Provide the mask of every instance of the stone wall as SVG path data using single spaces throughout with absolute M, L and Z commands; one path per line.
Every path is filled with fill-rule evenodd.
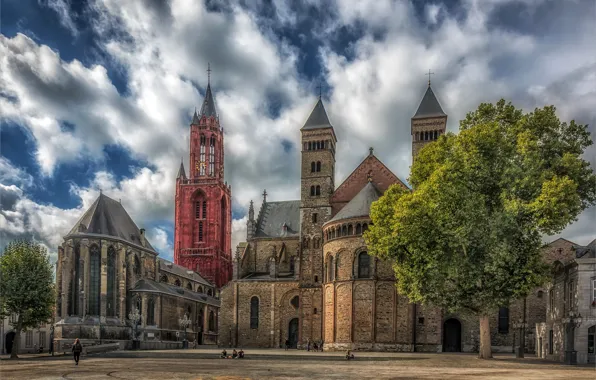
M 427 144 L 432 142 L 434 140 L 415 140 L 416 132 L 425 133 L 423 132 L 439 131 L 441 135 L 445 133 L 446 129 L 447 116 L 443 116 L 441 117 L 432 117 L 428 118 L 412 119 L 411 123 L 412 139 L 412 156 L 415 157 L 423 146 Z

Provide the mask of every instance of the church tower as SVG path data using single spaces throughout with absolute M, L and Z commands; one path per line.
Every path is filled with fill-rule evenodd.
M 300 270 L 300 281 L 301 295 L 300 299 L 301 317 L 301 325 L 299 341 L 304 343 L 309 339 L 316 341 L 321 340 L 321 317 L 322 303 L 321 285 L 323 280 L 323 247 L 322 225 L 332 217 L 331 202 L 331 197 L 335 188 L 334 183 L 335 156 L 337 139 L 333 128 L 329 120 L 320 96 L 318 101 L 301 130 L 302 151 L 301 156 L 301 178 L 300 229 L 301 243 Z
M 224 180 L 224 133 L 219 121 L 219 116 L 216 109 L 209 78 L 204 101 L 199 114 L 195 110 L 190 127 L 190 165 L 188 178 L 182 162 L 176 180 L 174 257 L 175 263 L 197 272 L 220 288 L 231 280 L 232 272 L 231 249 L 231 188 Z
M 440 135 L 444 134 L 446 130 L 447 116 L 443 111 L 431 87 L 429 78 L 428 86 L 416 113 L 411 120 L 412 148 L 412 154 L 414 159 L 423 146 L 430 142 L 437 140 Z

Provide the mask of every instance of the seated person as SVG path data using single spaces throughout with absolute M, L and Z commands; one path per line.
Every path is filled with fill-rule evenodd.
M 355 358 L 353 354 L 352 354 L 350 350 L 347 350 L 346 355 L 346 360 L 350 360 Z
M 238 353 L 238 358 L 244 358 L 244 352 L 241 348 L 240 351 Z
M 313 344 L 313 349 L 316 353 L 318 350 L 318 346 L 316 342 L 314 343 Z
M 224 349 L 221 354 L 220 358 L 227 358 L 227 351 Z
M 232 354 L 232 358 L 235 358 L 233 359 L 237 358 L 238 355 L 236 350 L 234 349 Z

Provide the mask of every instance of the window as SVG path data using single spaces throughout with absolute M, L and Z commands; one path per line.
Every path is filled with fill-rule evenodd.
M 201 204 L 198 200 L 195 204 L 195 217 L 196 219 L 200 219 Z
M 115 314 L 115 309 L 116 299 L 115 295 L 116 281 L 116 252 L 113 246 L 109 246 L 107 254 L 107 287 L 106 316 L 113 317 Z
M 362 228 L 361 224 L 357 224 L 356 226 L 355 233 L 356 235 L 360 235 L 362 232 Z
M 209 331 L 216 331 L 216 324 L 214 311 L 210 311 L 209 315 L 209 319 L 208 323 Z
M 350 225 L 348 225 L 348 235 L 353 235 L 353 227 L 350 223 Z
M 25 345 L 28 349 L 29 348 L 33 346 L 33 331 L 30 330 L 26 332 L 26 340 Z
M 202 242 L 203 240 L 203 222 L 201 221 L 199 222 L 198 231 L 198 238 L 199 242 Z
M 315 162 L 311 162 L 311 172 L 315 172 L 316 170 L 316 164 Z
M 589 327 L 588 329 L 588 354 L 592 354 L 592 356 L 595 352 L 595 341 L 596 329 L 596 325 Z
M 160 279 L 160 282 L 164 283 L 168 283 L 168 277 L 166 275 L 162 275 Z
M 40 331 L 39 334 L 39 347 L 47 347 L 46 342 L 46 332 L 44 331 Z
M 327 281 L 329 282 L 334 280 L 334 261 L 333 256 L 330 256 L 329 258 L 327 274 Z
M 549 308 L 551 313 L 555 312 L 554 311 L 555 296 L 554 289 L 550 289 L 549 292 Z
M 315 189 L 315 195 L 318 196 L 320 195 L 320 187 L 318 184 Z
M 201 135 L 200 138 L 200 163 L 201 161 L 199 175 L 205 175 L 205 167 L 203 163 L 206 161 L 205 158 L 205 147 L 206 139 L 204 135 Z
M 314 282 L 317 283 L 318 281 L 318 276 L 315 275 L 314 278 Z
M 507 334 L 509 331 L 509 309 L 505 307 L 501 307 L 499 310 L 498 321 L 498 332 L 501 334 Z
M 310 195 L 313 196 L 315 195 L 315 186 L 311 186 L 310 191 Z
M 318 215 L 317 213 L 313 213 L 312 216 L 312 223 L 317 223 L 317 219 Z
M 181 285 L 181 283 L 179 279 L 176 279 L 174 285 L 180 287 Z
M 202 206 L 202 219 L 206 219 L 207 215 L 207 202 L 204 200 L 203 199 Z
M 290 302 L 293 307 L 297 309 L 299 306 L 299 296 L 294 296 L 291 300 Z
M 212 296 L 213 295 L 212 290 L 210 287 L 207 291 L 207 295 L 210 296 Z
M 141 273 L 141 264 L 138 256 L 136 255 L 134 255 L 134 265 L 133 270 L 135 275 L 139 276 Z
M 74 251 L 74 270 L 71 289 L 72 289 L 71 297 L 72 297 L 71 301 L 69 304 L 69 315 L 77 315 L 79 311 L 80 280 L 81 269 L 80 266 L 80 245 L 76 244 Z
M 358 256 L 358 278 L 369 278 L 370 276 L 370 256 L 366 253 L 368 252 L 361 252 Z
M 550 330 L 549 333 L 549 346 L 548 350 L 549 354 L 553 354 L 554 349 L 553 344 L 554 346 L 554 335 L 553 330 Z
M 190 282 L 188 282 L 186 287 L 188 290 L 192 290 L 192 286 Z
M 537 298 L 543 298 L 543 291 L 541 290 L 540 289 L 537 293 Z
M 89 284 L 88 314 L 98 316 L 100 313 L 100 291 L 101 283 L 100 285 L 101 277 L 100 253 L 98 245 L 91 245 L 89 253 L 90 257 L 89 270 L 90 279 Z
M 595 301 L 596 301 L 596 279 L 592 279 L 592 300 Z
M 317 313 L 317 308 L 314 308 L 313 313 L 315 316 Z
M 215 138 L 213 135 L 210 139 L 209 161 L 209 176 L 214 176 L 215 172 L 214 166 L 215 164 Z
M 316 172 L 321 172 L 321 162 L 319 161 L 317 161 L 316 166 Z
M 568 284 L 568 309 L 569 311 L 573 310 L 575 305 L 574 301 L 575 299 L 574 286 L 574 282 L 572 281 L 571 280 Z
M 259 320 L 259 301 L 258 297 L 255 296 L 251 298 L 250 313 L 250 328 L 252 329 L 256 329 L 258 328 Z
M 155 302 L 153 298 L 149 298 L 148 302 L 146 324 L 149 325 L 155 325 L 155 317 L 154 319 L 155 311 Z

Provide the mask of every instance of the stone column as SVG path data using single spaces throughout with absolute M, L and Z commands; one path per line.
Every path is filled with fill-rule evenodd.
M 71 266 L 73 250 L 72 246 L 66 245 L 66 252 L 63 257 L 61 266 L 62 292 L 61 294 L 62 298 L 62 318 L 66 318 L 69 314 L 69 305 L 72 300 L 71 297 L 71 288 L 72 270 Z
M 62 283 L 62 263 L 64 259 L 64 250 L 62 245 L 58 249 L 58 258 L 56 264 L 56 286 L 57 290 L 56 299 L 56 322 L 62 319 L 63 312 L 62 305 L 62 296 L 63 292 Z M 0 336 L 0 339 L 4 337 Z M 2 346 L 2 350 L 5 348 Z M 58 314 L 58 310 L 60 311 Z
M 100 262 L 101 272 L 100 279 L 101 277 L 100 288 L 100 316 L 106 316 L 107 300 L 107 252 L 108 244 L 101 244 L 101 258 Z
M 81 277 L 81 299 L 80 303 L 81 307 L 80 316 L 83 317 L 87 314 L 88 306 L 89 282 L 88 280 L 90 272 L 89 259 L 90 254 L 89 251 L 89 241 L 86 239 L 82 239 L 80 247 L 80 260 L 82 264 L 81 266 L 82 270 L 80 271 Z
M 144 328 L 146 327 L 147 311 L 147 306 L 148 302 L 146 293 L 142 293 L 141 296 L 141 310 L 140 312 L 142 316 L 141 323 L 141 327 Z
M 161 295 L 157 297 L 156 302 L 156 310 L 157 312 L 155 314 L 155 322 L 158 328 L 161 328 L 162 326 L 162 322 L 161 318 L 162 314 L 161 309 L 162 311 L 162 299 Z
M 119 288 L 118 292 L 119 296 L 119 317 L 121 321 L 125 321 L 128 318 L 126 304 L 126 298 L 127 294 L 126 283 L 127 274 L 126 267 L 126 247 L 122 247 L 119 249 L 118 268 L 118 280 L 119 278 L 118 284 Z

